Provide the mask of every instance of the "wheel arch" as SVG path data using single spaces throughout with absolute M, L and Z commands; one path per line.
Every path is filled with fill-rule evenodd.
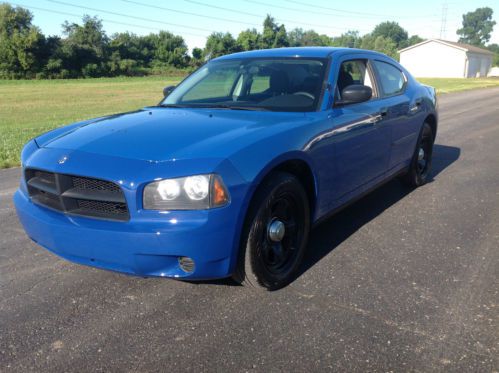
M 305 153 L 298 151 L 293 151 L 279 156 L 267 163 L 253 178 L 251 185 L 244 202 L 239 219 L 242 227 L 247 217 L 251 205 L 260 186 L 275 172 L 287 172 L 296 176 L 305 188 L 308 197 L 310 208 L 310 217 L 312 222 L 317 207 L 318 189 L 317 178 L 313 171 L 313 162 Z
M 305 189 L 307 194 L 309 203 L 311 221 L 313 218 L 316 207 L 317 195 L 317 186 L 315 176 L 309 164 L 303 160 L 299 159 L 290 159 L 279 164 L 272 168 L 262 180 L 262 183 L 266 177 L 270 177 L 274 172 L 285 172 L 294 175 L 300 182 Z
M 277 172 L 286 172 L 295 176 L 302 184 L 307 194 L 310 206 L 311 220 L 313 217 L 315 212 L 318 192 L 316 176 L 313 171 L 312 161 L 302 152 L 292 152 L 277 158 L 268 163 L 259 173 L 255 178 L 253 182 L 253 189 L 247 206 L 252 202 L 259 187 L 268 178 L 273 174 Z
M 238 249 L 234 251 L 234 254 L 231 269 L 235 270 L 239 260 L 241 243 L 243 236 L 243 231 L 248 219 L 248 214 L 250 213 L 252 204 L 256 197 L 260 186 L 270 177 L 277 172 L 286 172 L 296 176 L 304 187 L 308 197 L 310 208 L 310 220 L 313 224 L 317 204 L 318 190 L 316 177 L 313 171 L 313 162 L 302 152 L 296 151 L 279 156 L 268 163 L 253 179 L 252 186 L 248 192 L 243 205 L 241 209 L 238 221 L 239 231 L 238 237 L 235 243 Z

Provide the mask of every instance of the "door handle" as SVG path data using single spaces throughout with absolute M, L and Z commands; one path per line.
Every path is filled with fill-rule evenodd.
M 381 114 L 377 114 L 372 117 L 371 116 L 370 123 L 375 124 L 376 124 L 383 120 L 383 115 Z
M 372 117 L 372 123 L 375 124 L 379 123 L 380 122 L 387 116 L 388 112 L 388 108 L 381 108 L 379 112 Z
M 418 111 L 420 108 L 422 104 L 422 100 L 423 99 L 419 98 L 415 100 L 414 104 L 415 105 L 409 108 L 410 113 L 414 113 Z

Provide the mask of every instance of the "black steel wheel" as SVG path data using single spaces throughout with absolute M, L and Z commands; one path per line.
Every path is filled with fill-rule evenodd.
M 276 173 L 265 181 L 257 192 L 249 211 L 242 237 L 239 265 L 234 277 L 238 281 L 246 285 L 266 290 L 277 290 L 292 281 L 301 262 L 306 247 L 310 225 L 310 209 L 307 195 L 303 187 L 294 175 L 284 173 Z
M 411 164 L 407 174 L 403 176 L 403 181 L 410 186 L 417 187 L 424 185 L 428 181 L 428 177 L 431 169 L 432 158 L 434 138 L 432 129 L 428 123 L 424 123 L 420 134 L 418 140 Z

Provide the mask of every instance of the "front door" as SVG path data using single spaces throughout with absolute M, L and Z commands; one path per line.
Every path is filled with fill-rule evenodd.
M 334 132 L 335 153 L 334 158 L 337 179 L 334 184 L 333 199 L 337 199 L 358 189 L 383 176 L 387 169 L 390 155 L 390 131 L 384 122 L 385 113 L 380 106 L 377 90 L 375 86 L 372 70 L 367 59 L 360 59 L 356 60 L 348 60 L 341 63 L 337 72 L 336 85 L 336 98 L 341 100 L 341 91 L 347 86 L 353 84 L 361 84 L 369 86 L 373 89 L 373 98 L 366 102 L 348 105 L 334 106 L 330 120 Z

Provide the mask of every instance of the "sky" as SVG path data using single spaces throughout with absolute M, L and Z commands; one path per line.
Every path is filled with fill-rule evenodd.
M 108 35 L 118 32 L 128 31 L 140 35 L 165 30 L 183 36 L 189 48 L 204 47 L 207 36 L 213 31 L 231 32 L 236 38 L 240 31 L 250 28 L 255 28 L 260 31 L 266 14 L 273 16 L 278 23 L 283 23 L 288 31 L 296 27 L 315 30 L 316 32 L 330 36 L 337 36 L 348 30 L 358 30 L 361 35 L 371 32 L 375 25 L 384 21 L 396 21 L 412 35 L 417 34 L 424 38 L 440 38 L 452 41 L 457 41 L 456 31 L 461 25 L 463 14 L 485 6 L 492 8 L 497 23 L 489 43 L 499 43 L 499 0 L 417 0 L 412 2 L 400 0 L 356 0 L 344 1 L 322 0 L 167 0 L 160 1 L 149 0 L 17 0 L 8 2 L 13 5 L 19 5 L 29 9 L 34 15 L 33 23 L 40 28 L 45 35 L 61 35 L 61 24 L 65 21 L 80 23 L 83 15 L 97 16 L 103 20 L 104 29 Z M 442 21 L 444 13 L 446 17 L 445 27 L 442 31 Z

